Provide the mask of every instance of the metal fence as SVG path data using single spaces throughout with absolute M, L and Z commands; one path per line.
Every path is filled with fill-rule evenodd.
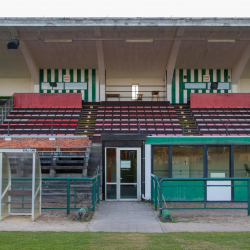
M 0 124 L 2 124 L 7 117 L 8 114 L 10 114 L 10 112 L 13 108 L 14 104 L 14 93 L 1 108 L 0 111 Z
M 100 192 L 100 176 L 96 175 L 91 178 L 48 178 L 46 177 L 42 178 L 42 194 L 45 189 L 49 189 L 53 190 L 53 188 L 58 188 L 66 192 L 61 194 L 66 197 L 66 207 L 42 207 L 42 209 L 63 209 L 67 211 L 67 214 L 70 214 L 70 210 L 80 209 L 80 207 L 77 207 L 77 196 L 79 188 L 83 189 L 84 188 L 91 188 L 91 207 L 88 207 L 94 211 L 95 211 L 96 204 L 100 203 L 99 202 Z M 29 178 L 12 177 L 12 188 L 18 188 L 27 189 L 27 183 L 26 186 L 22 186 L 23 179 L 27 180 Z M 70 198 L 73 194 L 73 203 Z M 21 207 L 21 209 L 25 207 Z
M 163 178 L 158 180 L 157 176 L 151 174 L 151 203 L 154 207 L 156 212 L 159 204 L 159 214 L 162 215 L 162 211 L 165 209 L 169 210 L 178 209 L 248 209 L 248 215 L 250 215 L 250 178 Z M 207 187 L 247 187 L 247 200 L 243 201 L 247 203 L 247 208 L 237 207 L 207 207 L 208 200 L 207 199 Z M 163 192 L 163 188 L 167 189 L 170 188 L 179 188 L 181 187 L 189 187 L 202 189 L 204 197 L 203 201 L 197 201 L 199 202 L 203 202 L 203 207 L 175 207 L 171 208 L 167 207 L 163 207 L 163 203 L 172 202 L 179 202 L 170 200 L 164 196 Z M 206 182 L 208 181 L 230 181 L 232 184 L 220 185 L 222 184 L 215 185 L 211 185 Z M 169 182 L 195 182 L 198 184 L 190 185 L 182 185 L 178 184 L 174 185 L 168 185 Z M 235 184 L 235 181 L 243 181 L 248 183 L 245 185 L 239 185 Z M 189 200 L 186 201 L 189 202 Z M 230 202 L 232 201 L 227 201 Z

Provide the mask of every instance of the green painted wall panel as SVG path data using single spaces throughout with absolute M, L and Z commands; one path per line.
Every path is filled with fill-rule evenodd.
M 81 82 L 81 70 L 79 69 L 77 69 L 77 82 Z
M 39 91 L 41 92 L 42 91 L 41 88 L 41 82 L 43 82 L 44 78 L 44 71 L 45 70 L 41 69 L 39 71 L 40 82 Z
M 198 69 L 194 69 L 194 82 L 198 82 Z
M 192 185 L 202 185 L 205 183 L 202 181 L 163 181 L 163 186 L 165 186 L 166 185 L 171 187 L 165 187 L 162 188 L 163 192 L 163 195 L 166 201 L 204 201 L 204 188 L 203 186 L 199 187 L 195 187 Z M 183 185 L 190 185 L 190 187 L 182 187 L 180 186 Z M 181 187 L 172 187 L 171 186 L 178 186 L 177 185 Z
M 247 201 L 248 197 L 247 199 L 247 187 L 239 187 L 235 186 L 234 189 L 234 201 Z M 247 185 L 247 181 L 236 181 L 235 180 L 234 185 Z
M 71 69 L 69 70 L 70 76 L 70 81 L 73 82 L 74 81 L 73 78 L 74 72 L 73 74 L 73 69 Z
M 172 82 L 172 103 L 184 103 L 184 95 L 186 92 L 187 98 L 187 100 L 190 99 L 190 92 L 192 92 L 199 93 L 199 89 L 185 89 L 185 82 L 191 82 L 192 69 L 186 69 L 186 71 L 183 69 L 177 69 L 179 70 L 175 70 L 174 75 Z M 221 74 L 222 70 L 225 78 L 224 82 L 228 82 L 228 77 L 229 71 L 228 69 L 216 69 L 215 80 L 214 77 L 214 69 L 208 69 L 208 73 L 210 77 L 210 82 L 222 82 L 221 79 Z M 205 69 L 200 70 L 196 69 L 193 69 L 194 78 L 194 82 L 203 82 L 203 76 L 207 74 L 207 70 Z M 207 89 L 201 89 L 202 94 L 203 93 L 220 93 L 223 91 L 219 90 L 212 90 L 205 88 Z M 184 79 L 183 80 L 184 71 L 188 73 L 184 73 L 187 75 L 187 80 L 183 81 Z M 176 92 L 177 86 L 176 88 L 176 84 L 178 86 L 179 83 L 179 91 Z M 177 75 L 179 75 L 179 82 L 177 82 L 176 74 Z M 225 94 L 226 93 L 230 92 L 230 90 L 224 90 Z M 199 73 L 200 75 L 201 73 L 200 78 L 199 77 Z M 185 101 L 186 103 L 186 98 Z
M 172 103 L 176 103 L 176 87 L 175 83 L 176 79 L 175 81 L 176 77 L 176 70 L 174 70 L 172 82 Z
M 218 137 L 214 136 L 208 137 L 204 136 L 188 137 L 190 136 L 184 137 L 163 137 L 165 136 L 160 137 L 160 136 L 156 137 L 152 136 L 148 136 L 146 142 L 144 143 L 149 144 L 160 144 L 181 145 L 202 145 L 206 144 L 215 145 L 233 145 L 231 144 L 240 145 L 250 145 L 250 137 L 242 137 L 224 136 L 220 136 Z
M 50 92 L 59 93 L 73 93 L 77 92 L 78 93 L 82 93 L 83 99 L 85 99 L 85 101 L 88 101 L 88 98 L 93 99 L 91 100 L 95 101 L 99 98 L 96 98 L 96 88 L 99 88 L 99 96 L 100 94 L 100 82 L 96 82 L 97 76 L 98 73 L 96 69 L 92 69 L 92 90 L 90 93 L 88 88 L 89 86 L 88 81 L 89 83 L 89 70 L 87 69 L 84 70 L 85 77 L 85 80 L 82 80 L 83 76 L 82 75 L 83 70 L 81 69 L 69 69 L 70 81 L 71 82 L 80 82 L 84 81 L 87 82 L 87 89 L 85 90 L 78 89 L 64 90 L 53 90 L 41 89 L 41 83 L 44 82 L 44 75 L 46 72 L 47 78 L 47 82 L 56 81 L 54 82 L 59 82 L 59 78 L 63 83 L 63 76 L 66 75 L 67 70 L 65 69 L 39 69 L 39 81 L 40 79 L 39 92 L 42 93 L 52 93 Z M 54 72 L 54 77 L 52 80 L 52 76 Z
M 59 82 L 59 73 L 58 69 L 55 69 L 55 82 Z
M 179 69 L 179 103 L 183 103 L 184 102 L 183 93 L 184 88 L 183 83 L 183 69 Z
M 84 90 L 84 101 L 87 102 L 88 102 L 88 80 L 87 80 L 89 75 L 88 74 L 88 69 L 85 69 L 84 73 L 85 71 L 85 82 L 87 82 L 87 90 Z
M 92 102 L 95 102 L 96 100 L 96 71 L 94 68 L 92 71 Z

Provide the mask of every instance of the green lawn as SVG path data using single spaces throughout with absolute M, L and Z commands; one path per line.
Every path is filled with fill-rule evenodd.
M 62 250 L 65 249 L 69 250 L 78 249 L 172 249 L 207 249 L 211 250 L 218 249 L 250 249 L 250 232 L 203 233 L 173 233 L 159 234 L 155 233 L 151 234 L 144 233 L 108 233 L 100 232 L 96 233 L 90 232 L 77 233 L 67 232 L 0 232 L 0 249 L 10 250 L 15 249 L 21 250 L 26 249 L 52 249 L 50 250 L 58 249 Z

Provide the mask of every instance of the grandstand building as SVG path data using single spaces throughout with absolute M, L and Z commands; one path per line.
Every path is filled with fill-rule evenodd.
M 0 18 L 0 63 L 1 109 L 0 142 L 1 148 L 30 148 L 39 150 L 43 176 L 91 176 L 99 172 L 102 176 L 102 192 L 104 200 L 133 200 L 150 199 L 151 186 L 149 177 L 153 174 L 160 178 L 249 177 L 250 165 L 250 18 Z M 245 187 L 229 187 L 221 193 L 215 188 L 210 200 L 240 201 L 246 199 L 247 191 Z M 183 198 L 195 199 L 201 195 L 190 190 L 185 193 L 172 193 L 171 198 Z

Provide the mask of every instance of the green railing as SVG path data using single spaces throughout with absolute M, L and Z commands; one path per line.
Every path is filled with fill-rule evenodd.
M 100 177 L 101 176 L 97 175 L 91 178 L 52 178 L 43 177 L 42 180 L 42 193 L 45 188 L 55 188 L 57 187 L 62 188 L 66 188 L 66 207 L 42 207 L 42 209 L 63 209 L 67 210 L 67 214 L 70 214 L 70 210 L 73 209 L 80 209 L 80 207 L 77 207 L 77 188 L 84 187 L 91 187 L 92 191 L 91 190 L 92 196 L 92 205 L 90 208 L 94 211 L 95 211 L 95 207 L 98 202 L 99 204 L 100 190 Z M 29 188 L 29 183 L 28 185 L 27 181 L 32 178 L 28 177 L 13 177 L 11 178 L 12 182 L 12 189 L 16 188 L 20 188 L 25 189 Z M 73 207 L 71 207 L 70 196 L 70 192 L 73 188 L 74 192 L 74 198 Z M 87 184 L 83 186 L 82 183 L 86 183 Z M 77 185 L 80 181 L 81 185 Z M 43 182 L 48 182 L 50 183 L 45 183 Z M 21 184 L 19 183 L 22 182 Z
M 151 205 L 154 205 L 155 209 L 156 212 L 158 208 L 158 201 L 159 203 L 158 196 L 158 183 L 157 176 L 156 176 L 152 174 L 151 175 Z
M 159 203 L 159 212 L 161 216 L 163 209 L 171 210 L 170 209 L 248 209 L 248 215 L 250 215 L 250 178 L 163 178 L 158 180 L 157 176 L 151 175 L 151 204 L 155 204 L 154 205 L 156 211 Z M 247 187 L 247 200 L 240 202 L 247 202 L 247 208 L 237 207 L 207 207 L 207 187 Z M 204 206 L 202 207 L 172 207 L 174 208 L 167 207 L 163 208 L 163 202 L 167 203 L 168 202 L 179 202 L 177 201 L 173 201 L 165 196 L 167 195 L 163 195 L 163 187 L 166 194 L 168 189 L 181 188 L 181 187 L 186 188 L 186 187 L 198 189 L 203 192 L 203 197 L 202 201 L 200 199 L 196 201 L 203 202 Z M 231 185 L 211 185 L 207 184 L 207 181 L 231 181 Z M 248 183 L 245 185 L 236 185 L 235 182 L 237 181 L 243 181 Z M 188 182 L 192 182 L 192 184 L 186 185 L 181 185 L 177 182 Z M 174 182 L 178 183 L 176 185 L 173 185 Z M 197 182 L 197 184 L 193 184 L 193 182 Z M 167 184 L 171 182 L 170 186 Z M 189 202 L 188 198 L 186 201 Z M 193 199 L 192 202 L 195 202 Z M 227 201 L 230 202 L 232 201 Z

